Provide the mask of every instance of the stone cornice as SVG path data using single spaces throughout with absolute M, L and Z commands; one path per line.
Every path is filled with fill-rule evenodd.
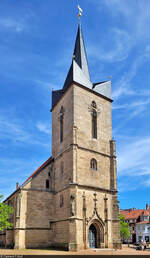
M 71 187 L 75 187 L 83 189 L 89 189 L 94 191 L 98 191 L 100 192 L 113 194 L 118 192 L 117 190 L 113 190 L 99 187 L 88 185 L 84 185 L 76 183 L 71 183 L 69 184 L 62 189 L 58 191 L 55 191 L 55 195 L 56 194 L 65 190 Z
M 57 154 L 57 156 L 53 159 L 55 160 L 62 156 L 63 154 L 63 153 L 67 152 L 71 149 L 73 148 L 71 147 L 78 147 L 76 148 L 80 149 L 94 153 L 98 154 L 102 156 L 104 156 L 110 158 L 116 158 L 116 157 L 114 154 L 113 156 L 108 154 L 97 151 L 83 147 L 77 144 L 71 143 L 68 147 L 61 152 Z

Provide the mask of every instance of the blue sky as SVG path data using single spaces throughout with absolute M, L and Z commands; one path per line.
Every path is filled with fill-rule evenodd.
M 16 182 L 23 183 L 27 177 L 51 155 L 51 115 L 49 111 L 51 107 L 51 88 L 57 89 L 62 87 L 70 65 L 74 46 L 78 23 L 77 14 L 78 1 L 74 0 L 0 0 L 0 114 L 0 193 L 6 197 L 15 190 Z M 114 100 L 112 113 L 113 121 L 113 135 L 116 141 L 118 169 L 118 195 L 121 209 L 130 207 L 143 208 L 146 203 L 150 203 L 149 193 L 150 189 L 150 125 L 149 121 L 150 113 L 150 29 L 150 0 L 80 0 L 79 3 L 83 10 L 82 26 L 92 82 L 107 80 L 112 75 L 112 96 Z

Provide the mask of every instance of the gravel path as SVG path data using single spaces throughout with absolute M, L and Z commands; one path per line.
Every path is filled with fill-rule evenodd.
M 112 249 L 94 249 L 96 250 L 91 249 L 83 250 L 76 252 L 71 252 L 52 250 L 46 250 L 28 249 L 19 249 L 21 250 L 16 249 L 12 250 L 8 249 L 0 249 L 0 255 L 150 255 L 150 249 L 149 249 L 142 251 L 137 251 L 134 246 L 132 246 L 128 247 L 127 245 L 123 245 L 122 249 L 116 251 Z

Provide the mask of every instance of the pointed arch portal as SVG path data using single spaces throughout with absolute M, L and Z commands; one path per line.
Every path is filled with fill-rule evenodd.
M 92 248 L 100 248 L 102 243 L 104 243 L 104 228 L 102 224 L 97 221 L 92 221 L 94 222 L 90 225 L 88 233 L 89 243 L 89 247 Z

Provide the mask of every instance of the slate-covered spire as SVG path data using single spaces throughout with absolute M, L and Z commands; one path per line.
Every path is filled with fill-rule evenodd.
M 73 53 L 72 62 L 63 87 L 61 90 L 58 90 L 52 91 L 52 109 L 54 106 L 59 100 L 66 90 L 70 87 L 72 83 L 77 83 L 83 86 L 108 98 L 110 98 L 111 90 L 111 82 L 109 81 L 101 82 L 92 84 L 90 77 L 87 59 L 83 36 L 81 26 L 79 21 L 79 23 L 78 30 L 76 38 L 74 51 Z
M 83 38 L 81 26 L 79 23 L 78 29 L 75 45 L 74 51 L 73 55 L 74 59 L 79 66 L 80 67 L 87 78 L 88 79 L 90 80 L 90 76 L 89 71 L 87 59 L 86 51 Z
M 75 47 L 74 49 L 72 63 L 65 81 L 63 88 L 63 90 L 66 90 L 70 85 L 73 81 L 78 83 L 82 85 L 91 89 L 92 89 L 92 84 L 90 80 L 90 77 L 88 65 L 86 53 L 84 42 L 81 27 L 80 23 L 79 25 L 75 43 Z

